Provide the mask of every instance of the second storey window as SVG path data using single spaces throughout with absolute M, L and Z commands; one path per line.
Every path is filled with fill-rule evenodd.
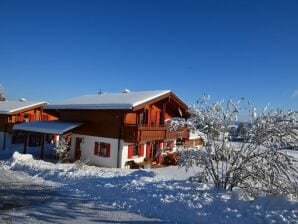
M 110 145 L 109 143 L 99 142 L 95 142 L 94 149 L 94 154 L 101 157 L 110 157 Z
M 146 110 L 142 112 L 141 112 L 139 116 L 139 124 L 144 124 L 142 125 L 147 124 L 148 120 L 148 111 Z
M 164 114 L 161 110 L 161 112 L 159 112 L 159 125 L 164 125 Z

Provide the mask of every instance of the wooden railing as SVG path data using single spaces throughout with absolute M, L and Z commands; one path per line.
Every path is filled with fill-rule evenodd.
M 169 132 L 166 126 L 156 126 L 152 127 L 135 125 L 126 125 L 124 126 L 123 135 L 123 139 L 128 142 L 132 142 L 147 141 L 145 142 L 154 141 L 161 141 L 167 139 L 174 139 L 182 137 L 187 139 L 189 137 L 189 133 L 187 129 L 183 130 L 179 130 L 178 132 L 171 131 Z

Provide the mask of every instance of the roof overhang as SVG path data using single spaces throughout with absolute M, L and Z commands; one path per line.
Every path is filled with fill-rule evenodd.
M 43 109 L 47 110 L 83 110 L 131 110 L 133 106 L 134 105 L 128 104 L 67 104 L 63 105 L 48 105 Z
M 13 130 L 18 130 L 30 132 L 34 132 L 52 134 L 62 134 L 82 125 L 84 123 L 78 122 L 72 122 L 56 120 L 52 120 L 54 121 L 36 121 L 25 123 L 20 123 L 16 124 L 13 126 Z
M 4 101 L 1 106 L 0 109 L 0 114 L 7 115 L 11 115 L 19 113 L 28 111 L 29 110 L 35 109 L 39 107 L 43 107 L 48 104 L 46 103 L 48 102 L 28 102 L 10 101 Z

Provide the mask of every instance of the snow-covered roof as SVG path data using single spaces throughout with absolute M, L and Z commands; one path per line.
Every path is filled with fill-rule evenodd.
M 72 122 L 56 120 L 51 120 L 53 121 L 36 121 L 25 123 L 19 123 L 14 125 L 13 128 L 15 130 L 19 130 L 33 132 L 45 133 L 52 134 L 62 134 L 79 126 L 83 124 L 79 122 Z
M 0 101 L 0 114 L 8 114 L 12 113 L 25 109 L 37 106 L 42 106 L 47 103 L 46 102 L 36 101 Z
M 128 91 L 121 93 L 107 93 L 91 95 L 87 95 L 81 96 L 71 99 L 58 103 L 47 105 L 44 109 L 132 109 L 137 106 L 164 95 L 170 93 L 170 90 L 157 90 L 155 91 L 128 92 Z

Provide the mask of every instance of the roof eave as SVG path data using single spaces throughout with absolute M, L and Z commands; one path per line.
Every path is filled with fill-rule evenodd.
M 48 105 L 45 107 L 43 108 L 46 110 L 132 110 L 132 105 L 115 106 L 111 105 L 100 105 L 102 106 L 96 105 L 81 105 L 77 104 L 79 105 Z
M 46 103 L 48 102 L 39 102 L 37 103 L 25 106 L 10 110 L 6 111 L 0 111 L 0 114 L 8 115 L 12 115 L 23 112 L 23 111 L 33 109 L 37 107 L 42 107 L 48 104 Z

